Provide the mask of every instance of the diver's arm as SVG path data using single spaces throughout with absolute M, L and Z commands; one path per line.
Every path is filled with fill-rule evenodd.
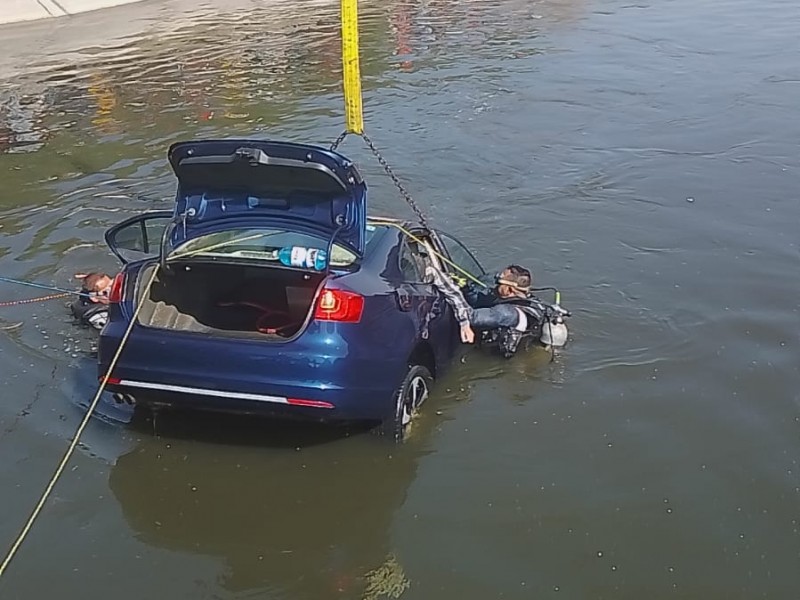
M 444 296 L 446 301 L 453 309 L 455 316 L 460 328 L 460 334 L 461 338 L 464 343 L 472 343 L 474 340 L 474 333 L 471 328 L 470 321 L 472 310 L 470 306 L 461 291 L 451 279 L 432 266 L 428 266 L 425 273 L 426 281 L 434 286 Z

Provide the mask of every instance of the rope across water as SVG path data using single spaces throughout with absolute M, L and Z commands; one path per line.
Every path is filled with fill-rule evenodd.
M 102 378 L 95 394 L 67 449 L 25 524 L 10 548 L 0 566 L 0 578 L 3 575 L 30 531 L 35 521 L 39 515 L 78 445 L 81 436 L 89 422 L 98 404 L 107 383 L 122 353 L 131 331 L 137 320 L 143 301 L 140 301 L 137 305 L 107 371 Z M 151 287 L 159 270 L 159 266 L 157 263 L 141 295 L 141 299 L 147 298 Z
M 62 293 L 54 294 L 38 297 L 26 299 L 11 301 L 0 302 L 0 307 L 4 307 L 20 305 L 52 300 L 67 297 L 73 295 L 71 292 L 63 292 Z

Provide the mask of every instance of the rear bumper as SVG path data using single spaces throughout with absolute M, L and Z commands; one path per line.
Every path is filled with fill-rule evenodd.
M 128 401 L 132 399 L 137 406 L 180 410 L 224 413 L 327 422 L 372 420 L 358 415 L 348 417 L 343 410 L 336 411 L 322 406 L 307 406 L 288 403 L 288 398 L 274 397 L 249 397 L 235 393 L 218 392 L 214 390 L 196 389 L 162 389 L 164 386 L 150 382 L 137 382 L 124 380 L 118 383 L 109 383 L 105 388 L 111 392 L 123 394 L 121 400 Z
M 149 381 L 110 379 L 107 387 L 109 391 L 122 393 L 133 398 L 137 404 L 152 407 L 161 407 L 247 414 L 268 415 L 282 417 L 293 417 L 323 421 L 332 420 L 358 420 L 371 418 L 360 407 L 350 415 L 340 405 L 339 409 L 331 402 L 262 394 L 258 394 L 166 384 Z
M 344 336 L 340 325 L 326 323 L 311 325 L 305 334 L 289 344 L 222 339 L 199 335 L 135 327 L 108 382 L 108 390 L 131 394 L 139 404 L 251 414 L 295 416 L 325 421 L 363 420 L 382 420 L 393 411 L 394 393 L 405 374 L 407 352 L 385 347 L 365 347 L 364 340 L 351 344 Z M 110 323 L 101 334 L 98 352 L 98 376 L 104 376 L 121 338 L 123 324 Z

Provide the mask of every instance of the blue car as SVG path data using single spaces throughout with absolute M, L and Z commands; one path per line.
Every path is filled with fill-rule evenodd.
M 367 186 L 353 163 L 341 154 L 305 144 L 250 140 L 208 140 L 175 143 L 167 153 L 178 182 L 175 210 L 144 213 L 110 228 L 104 237 L 112 251 L 124 264 L 112 287 L 109 320 L 100 335 L 98 359 L 101 379 L 107 372 L 132 319 L 136 319 L 107 383 L 116 398 L 142 405 L 307 418 L 323 421 L 374 421 L 396 439 L 401 439 L 411 418 L 427 398 L 432 380 L 442 374 L 463 349 L 451 308 L 433 286 L 423 282 L 424 268 L 431 262 L 445 271 L 453 269 L 436 254 L 441 254 L 475 276 L 485 273 L 471 253 L 452 236 L 411 223 L 367 216 Z

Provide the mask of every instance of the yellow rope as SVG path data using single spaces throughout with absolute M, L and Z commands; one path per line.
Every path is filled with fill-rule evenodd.
M 395 221 L 390 219 L 385 219 L 378 217 L 370 217 L 368 221 L 376 224 L 395 227 L 408 237 L 418 243 L 424 245 L 424 241 L 417 237 Z M 431 247 L 432 253 L 462 274 L 468 279 L 484 288 L 488 289 L 490 286 L 483 282 Z M 561 294 L 559 290 L 555 290 L 555 304 L 560 306 L 561 300 Z
M 76 448 L 80 438 L 88 423 L 98 403 L 116 364 L 128 339 L 140 311 L 156 278 L 160 265 L 156 263 L 151 276 L 141 294 L 130 322 L 110 363 L 107 371 L 103 377 L 95 396 L 89 406 L 68 448 L 27 521 L 8 552 L 0 567 L 0 578 L 3 575 L 30 531 Z M 260 238 L 264 234 L 257 234 L 220 243 L 212 246 L 178 254 L 171 258 L 184 258 L 233 244 Z
M 445 256 L 440 253 L 433 248 L 431 248 L 432 253 L 439 258 L 462 274 L 473 282 L 485 288 L 489 287 L 488 285 L 477 278 Z M 396 222 L 389 220 L 384 220 L 380 218 L 370 217 L 369 222 L 395 227 L 405 235 L 421 245 L 425 246 L 425 242 Z
M 191 251 L 178 253 L 169 257 L 167 261 L 176 259 L 189 257 L 230 245 L 263 237 L 264 234 L 258 234 L 218 243 L 211 246 Z M 425 242 L 395 221 L 378 217 L 369 217 L 368 222 L 395 227 L 405 235 L 421 245 L 425 246 Z M 432 253 L 469 279 L 484 288 L 488 288 L 489 286 L 437 251 L 433 248 L 431 248 Z
M 80 438 L 90 419 L 98 403 L 113 370 L 120 356 L 131 331 L 136 321 L 143 303 L 140 301 L 137 305 L 131 320 L 111 361 L 108 369 L 101 381 L 100 385 L 81 422 L 67 450 L 31 514 L 0 566 L 0 578 L 4 574 L 19 548 L 26 538 L 75 450 Z M 148 296 L 151 287 L 159 270 L 159 266 L 157 263 L 141 297 L 143 299 Z
M 151 276 L 141 294 L 130 322 L 113 357 L 96 393 L 85 414 L 68 448 L 27 521 L 0 566 L 0 578 L 2 576 L 27 536 L 74 452 L 79 440 L 89 421 L 98 403 L 116 364 L 128 339 L 143 304 L 156 278 L 160 265 L 156 263 Z M 235 239 L 192 251 L 181 253 L 170 258 L 184 258 L 229 245 L 260 238 L 264 234 L 258 234 Z

